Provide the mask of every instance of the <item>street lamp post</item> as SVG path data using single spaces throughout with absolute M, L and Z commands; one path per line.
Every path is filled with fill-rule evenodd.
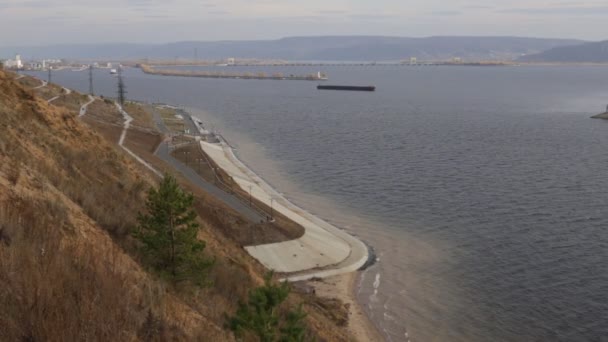
M 270 211 L 271 220 L 274 219 L 273 214 L 273 206 L 274 198 L 272 197 L 270 198 L 271 204 L 271 213 Z
M 189 156 L 190 152 L 188 151 L 183 151 L 186 157 L 186 165 L 189 165 Z
M 252 205 L 252 185 L 249 185 L 249 204 L 251 208 Z

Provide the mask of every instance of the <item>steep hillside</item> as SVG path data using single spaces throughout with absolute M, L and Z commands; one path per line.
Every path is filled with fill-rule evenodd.
M 598 42 L 559 47 L 554 48 L 543 52 L 522 57 L 519 60 L 523 62 L 543 62 L 566 63 L 608 63 L 608 41 L 601 41 L 603 42 Z
M 0 340 L 66 341 L 81 340 L 94 341 L 167 340 L 230 341 L 235 337 L 224 328 L 227 314 L 232 315 L 249 290 L 261 284 L 265 270 L 253 260 L 216 225 L 226 221 L 218 218 L 221 208 L 204 211 L 199 221 L 203 228 L 198 237 L 207 242 L 207 253 L 217 261 L 209 276 L 210 286 L 202 289 L 186 285 L 177 286 L 166 283 L 142 266 L 130 234 L 143 207 L 145 192 L 158 181 L 108 140 L 77 118 L 77 112 L 72 109 L 51 105 L 14 81 L 13 76 L 0 71 L 0 308 Z M 319 298 L 293 292 L 288 301 L 291 306 L 302 302 L 308 315 L 306 322 L 309 336 L 320 340 L 345 341 L 350 339 L 337 316 L 341 305 L 328 305 Z

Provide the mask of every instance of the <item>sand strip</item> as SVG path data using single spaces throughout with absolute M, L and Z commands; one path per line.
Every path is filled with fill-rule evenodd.
M 384 338 L 365 313 L 362 307 L 356 300 L 354 291 L 356 287 L 357 278 L 357 273 L 348 273 L 324 279 L 321 281 L 311 281 L 306 284 L 314 288 L 317 296 L 329 298 L 336 298 L 340 300 L 347 306 L 349 314 L 348 329 L 349 331 L 357 341 L 384 341 Z

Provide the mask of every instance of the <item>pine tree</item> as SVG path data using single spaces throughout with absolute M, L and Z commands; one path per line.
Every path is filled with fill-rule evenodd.
M 235 316 L 230 318 L 227 326 L 234 332 L 237 337 L 241 337 L 246 333 L 252 333 L 256 335 L 261 342 L 272 342 L 276 341 L 295 342 L 300 342 L 305 340 L 305 334 L 306 330 L 303 321 L 306 315 L 300 306 L 297 311 L 288 311 L 286 317 L 281 317 L 279 309 L 281 305 L 288 297 L 290 289 L 286 282 L 277 286 L 271 282 L 272 276 L 272 272 L 265 277 L 265 285 L 257 288 L 250 291 L 249 298 L 247 303 L 240 303 Z
M 197 238 L 199 226 L 196 222 L 196 214 L 192 209 L 194 198 L 192 194 L 184 192 L 179 186 L 175 178 L 167 174 L 161 182 L 158 188 L 150 188 L 146 204 L 147 213 L 138 215 L 139 226 L 134 235 L 141 243 L 141 249 L 149 265 L 163 276 L 175 282 L 179 282 L 188 280 L 198 285 L 204 285 L 207 271 L 214 262 L 204 256 L 205 243 Z
M 302 320 L 306 317 L 306 313 L 302 310 L 302 305 L 299 305 L 296 311 L 289 311 L 285 320 L 285 325 L 281 329 L 281 335 L 280 342 L 304 342 L 306 337 L 306 328 Z

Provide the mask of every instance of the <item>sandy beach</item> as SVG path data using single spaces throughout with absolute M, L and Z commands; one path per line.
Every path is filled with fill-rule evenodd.
M 355 290 L 358 277 L 358 272 L 351 272 L 327 278 L 317 281 L 308 281 L 308 285 L 314 287 L 317 296 L 340 299 L 344 304 L 348 306 L 349 318 L 348 329 L 352 336 L 359 341 L 384 341 L 383 337 L 365 313 L 362 306 L 356 301 Z

